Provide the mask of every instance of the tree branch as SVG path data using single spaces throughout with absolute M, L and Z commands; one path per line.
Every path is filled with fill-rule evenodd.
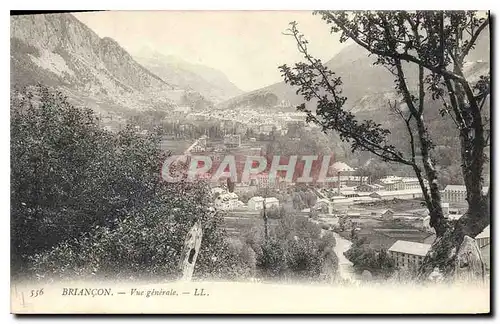
M 467 44 L 462 51 L 460 58 L 463 60 L 468 54 L 471 49 L 475 44 L 477 40 L 483 29 L 489 25 L 489 13 L 488 16 L 485 20 L 478 28 L 472 36 L 470 40 Z

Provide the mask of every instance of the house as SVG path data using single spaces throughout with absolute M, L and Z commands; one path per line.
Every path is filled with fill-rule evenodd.
M 386 209 L 381 212 L 380 217 L 383 220 L 392 220 L 394 216 L 394 211 L 393 211 L 390 209 Z
M 450 185 L 446 186 L 443 192 L 443 200 L 447 202 L 456 203 L 466 203 L 467 193 L 466 187 L 463 185 Z M 488 191 L 488 187 L 483 187 L 482 190 L 483 194 L 486 194 Z
M 238 196 L 234 193 L 221 193 L 223 194 L 218 195 L 216 199 L 215 200 L 215 206 L 217 209 L 224 210 L 231 210 L 243 206 L 242 202 L 238 200 Z
M 263 204 L 264 198 L 259 196 L 255 196 L 255 197 L 250 198 L 247 204 L 249 210 L 258 210 L 263 209 Z
M 263 209 L 265 202 L 266 209 L 273 208 L 278 208 L 279 206 L 279 202 L 277 198 L 273 197 L 264 198 L 259 196 L 255 196 L 257 197 L 252 197 L 248 202 L 248 209 L 251 210 L 259 210 Z
M 240 147 L 241 143 L 241 138 L 239 134 L 229 134 L 224 136 L 224 144 L 227 148 L 231 148 Z
M 425 256 L 431 248 L 431 244 L 429 244 L 414 242 L 401 240 L 397 240 L 388 250 L 390 256 L 394 259 L 398 268 L 408 268 L 417 267 L 421 265 Z

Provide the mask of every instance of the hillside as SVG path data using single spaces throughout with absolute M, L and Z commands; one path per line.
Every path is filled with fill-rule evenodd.
M 346 106 L 354 112 L 370 111 L 374 113 L 385 109 L 386 103 L 382 106 L 382 97 L 391 98 L 395 97 L 394 90 L 394 77 L 382 66 L 374 65 L 375 57 L 369 56 L 367 51 L 354 43 L 344 48 L 325 64 L 328 68 L 342 78 L 343 84 L 342 88 L 343 94 L 347 98 Z M 291 105 L 290 109 L 294 110 L 296 106 L 304 102 L 303 98 L 296 94 L 296 88 L 281 82 L 238 96 L 220 104 L 219 107 L 223 109 L 242 108 L 248 105 L 252 105 L 252 98 L 258 98 L 264 96 L 275 96 L 277 102 L 284 100 L 289 101 Z M 479 38 L 474 49 L 470 53 L 466 59 L 468 63 L 467 75 L 472 78 L 489 70 L 490 54 L 489 32 L 485 30 Z M 415 65 L 404 64 L 408 82 L 411 87 L 416 85 L 417 71 Z M 377 96 L 373 100 L 377 105 L 365 104 L 371 101 L 370 96 Z M 314 109 L 313 103 L 306 104 L 310 109 Z
M 208 99 L 214 102 L 219 102 L 236 96 L 243 93 L 241 90 L 228 80 L 227 76 L 220 71 L 200 64 L 192 64 L 174 56 L 167 56 L 150 49 L 145 48 L 134 54 L 135 59 L 141 64 L 149 70 L 160 77 L 165 81 L 182 88 L 191 89 L 198 92 Z
M 182 95 L 184 90 L 166 82 L 136 62 L 132 56 L 111 38 L 101 38 L 93 31 L 70 14 L 48 14 L 40 15 L 12 16 L 10 33 L 11 41 L 11 86 L 28 85 L 39 82 L 57 88 L 66 94 L 75 102 L 85 104 L 99 111 L 113 111 L 119 113 L 136 110 L 159 109 L 169 109 Z

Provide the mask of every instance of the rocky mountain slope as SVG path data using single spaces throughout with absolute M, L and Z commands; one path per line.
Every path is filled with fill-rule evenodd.
M 147 48 L 145 48 L 136 53 L 133 53 L 136 60 L 150 71 L 159 76 L 164 80 L 179 87 L 194 90 L 213 102 L 219 102 L 234 97 L 244 92 L 228 80 L 227 76 L 215 69 L 199 64 L 192 64 L 174 56 L 168 56 Z
M 10 32 L 11 42 L 11 86 L 35 84 L 39 82 L 57 88 L 65 93 L 76 102 L 84 104 L 99 111 L 115 111 L 119 112 L 154 109 L 168 109 L 183 96 L 184 89 L 168 83 L 142 66 L 125 50 L 117 42 L 110 38 L 101 38 L 94 32 L 71 14 L 47 14 L 43 15 L 30 15 L 12 16 Z

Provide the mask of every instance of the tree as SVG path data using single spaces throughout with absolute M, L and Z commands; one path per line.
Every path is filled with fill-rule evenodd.
M 387 278 L 395 271 L 396 267 L 395 262 L 384 249 L 376 250 L 371 248 L 367 245 L 364 245 L 360 240 L 355 240 L 351 248 L 344 253 L 347 259 L 352 262 L 355 269 L 359 272 L 367 270 L 376 275 Z
M 201 221 L 204 230 L 201 251 L 195 267 L 195 275 L 205 274 L 215 269 L 219 272 L 232 269 L 231 260 L 225 239 L 222 214 L 213 212 L 210 206 L 212 200 L 207 183 L 181 182 L 177 183 L 163 182 L 158 175 L 161 163 L 168 155 L 161 151 L 158 135 L 140 136 L 130 126 L 115 134 L 102 129 L 96 116 L 91 110 L 72 106 L 62 93 L 40 86 L 13 91 L 11 98 L 11 248 L 12 264 L 16 274 L 46 276 L 97 276 L 112 273 L 117 276 L 176 276 L 176 266 L 186 233 L 197 220 Z M 220 267 L 221 262 L 228 267 Z
M 235 183 L 232 181 L 230 177 L 228 177 L 226 183 L 227 181 L 227 186 L 228 190 L 230 193 L 234 192 L 235 187 Z
M 389 130 L 370 120 L 361 122 L 352 114 L 343 108 L 346 98 L 342 96 L 341 79 L 323 65 L 321 61 L 312 57 L 308 52 L 307 43 L 294 21 L 286 33 L 295 38 L 300 52 L 304 55 L 307 63 L 297 63 L 293 69 L 284 64 L 280 69 L 286 82 L 298 87 L 297 93 L 303 95 L 306 101 L 316 101 L 316 115 L 303 104 L 297 108 L 307 113 L 307 121 L 317 123 L 325 132 L 333 130 L 338 132 L 343 140 L 351 142 L 352 150 L 363 150 L 371 152 L 384 160 L 410 166 L 418 178 L 431 219 L 431 225 L 435 230 L 438 237 L 449 236 L 454 241 L 451 246 L 457 247 L 465 235 L 475 236 L 489 223 L 488 198 L 482 195 L 482 173 L 485 161 L 484 153 L 489 140 L 482 115 L 482 107 L 488 102 L 490 90 L 489 74 L 482 76 L 474 84 L 466 79 L 464 71 L 464 60 L 474 46 L 480 34 L 489 24 L 489 17 L 482 17 L 476 12 L 358 12 L 350 13 L 342 12 L 322 11 L 317 13 L 331 26 L 332 33 L 340 33 L 340 42 L 351 40 L 378 58 L 375 63 L 384 66 L 394 75 L 396 89 L 402 100 L 388 103 L 391 110 L 403 120 L 408 134 L 409 153 L 402 152 L 388 142 Z M 437 169 L 432 160 L 434 145 L 424 118 L 426 95 L 443 101 L 442 115 L 450 116 L 459 131 L 462 154 L 462 171 L 467 189 L 469 211 L 453 228 L 445 219 L 442 212 Z M 409 84 L 403 62 L 418 68 L 417 84 L 415 91 Z M 451 264 L 444 252 L 433 262 Z M 429 188 L 423 182 L 424 177 L 428 180 Z M 418 156 L 422 156 L 422 163 L 417 160 Z

